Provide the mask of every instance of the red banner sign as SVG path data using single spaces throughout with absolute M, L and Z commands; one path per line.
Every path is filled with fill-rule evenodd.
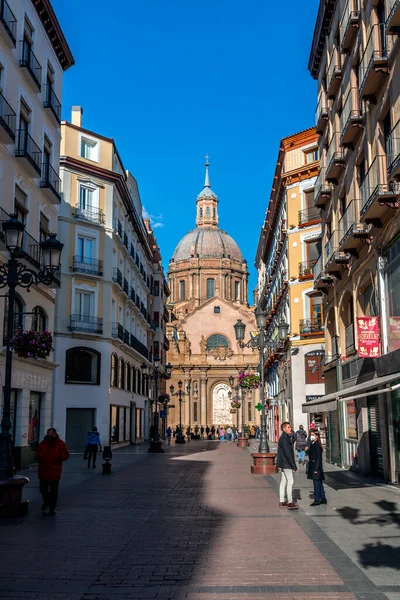
M 359 317 L 357 320 L 358 352 L 359 357 L 368 358 L 375 358 L 380 356 L 379 321 L 379 317 Z

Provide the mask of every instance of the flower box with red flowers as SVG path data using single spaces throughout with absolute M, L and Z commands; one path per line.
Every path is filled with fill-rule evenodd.
M 248 390 L 257 389 L 260 387 L 260 378 L 258 373 L 252 373 L 244 372 L 239 374 L 238 381 L 239 385 L 243 388 Z

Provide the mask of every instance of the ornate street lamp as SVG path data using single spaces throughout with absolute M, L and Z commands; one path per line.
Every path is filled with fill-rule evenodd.
M 285 341 L 287 339 L 289 331 L 289 324 L 287 323 L 283 320 L 282 319 L 279 323 L 278 328 L 278 334 L 281 341 Z
M 41 243 L 42 270 L 34 270 L 27 267 L 17 259 L 24 256 L 23 245 L 25 226 L 19 219 L 13 213 L 8 220 L 2 223 L 5 245 L 11 256 L 6 263 L 0 266 L 0 288 L 8 288 L 7 296 L 8 300 L 7 333 L 3 411 L 0 436 L 0 480 L 7 480 L 7 483 L 0 486 L 0 506 L 2 506 L 2 516 L 26 514 L 28 505 L 21 500 L 23 485 L 28 482 L 27 478 L 13 478 L 14 471 L 12 453 L 11 421 L 10 417 L 12 368 L 12 341 L 14 334 L 14 317 L 16 290 L 17 286 L 30 290 L 31 286 L 41 284 L 49 286 L 56 281 L 55 273 L 59 267 L 63 244 L 57 240 L 55 234 L 51 234 L 48 239 Z M 11 496 L 17 497 L 18 501 L 10 504 Z
M 162 447 L 163 442 L 160 438 L 159 433 L 159 415 L 158 411 L 159 393 L 159 383 L 160 379 L 169 379 L 172 373 L 172 366 L 169 362 L 165 368 L 165 373 L 160 372 L 160 361 L 159 357 L 154 357 L 154 371 L 149 375 L 149 379 L 154 380 L 154 387 L 155 397 L 153 401 L 155 404 L 155 409 L 153 415 L 153 437 L 150 441 L 150 445 L 147 452 L 158 453 L 163 453 L 164 451 Z M 141 366 L 141 370 L 144 375 L 147 372 L 148 368 L 145 362 Z
M 252 455 L 255 463 L 251 468 L 252 473 L 265 473 L 275 472 L 275 455 L 270 453 L 267 435 L 265 395 L 265 382 L 264 377 L 265 371 L 264 367 L 265 359 L 266 334 L 267 318 L 266 313 L 259 305 L 255 312 L 256 321 L 259 332 L 256 338 L 250 340 L 246 343 L 243 342 L 245 333 L 245 326 L 239 319 L 234 326 L 236 338 L 241 347 L 250 347 L 259 351 L 260 357 L 260 381 L 261 421 L 260 441 L 258 453 Z M 245 391 L 242 387 L 242 401 L 244 405 Z M 244 420 L 243 413 L 243 405 L 242 408 L 242 417 Z
M 175 439 L 175 443 L 183 444 L 185 441 L 184 435 L 182 429 L 182 396 L 185 396 L 186 394 L 182 389 L 183 383 L 180 379 L 178 382 L 178 391 L 174 393 L 174 387 L 172 384 L 170 387 L 171 396 L 176 396 L 179 400 L 179 433 L 177 433 Z

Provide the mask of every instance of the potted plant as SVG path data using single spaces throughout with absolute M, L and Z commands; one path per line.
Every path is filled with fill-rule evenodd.
M 252 374 L 248 372 L 243 372 L 239 374 L 238 381 L 239 385 L 243 388 L 248 390 L 257 389 L 260 387 L 260 377 L 258 373 L 254 373 Z
M 23 358 L 46 359 L 53 350 L 53 336 L 49 331 L 45 330 L 44 331 L 26 330 L 18 329 L 15 333 L 12 342 L 12 347 L 14 351 L 19 358 Z
M 234 409 L 239 409 L 241 407 L 241 403 L 238 401 L 235 400 L 231 402 L 231 407 Z

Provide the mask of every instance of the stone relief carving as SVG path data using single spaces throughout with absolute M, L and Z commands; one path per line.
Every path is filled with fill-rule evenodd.
M 234 353 L 231 348 L 223 347 L 217 347 L 219 348 L 214 348 L 206 353 L 210 356 L 211 356 L 217 360 L 223 361 L 227 359 L 227 358 L 231 358 L 234 354 Z
M 228 394 L 231 390 L 229 385 L 222 383 L 215 385 L 213 392 L 213 424 L 216 425 L 228 424 L 232 424 L 232 414 L 230 413 L 231 407 L 229 398 Z
M 201 354 L 205 354 L 206 352 L 206 348 L 207 344 L 205 339 L 204 336 L 204 335 L 201 336 L 200 345 L 200 350 Z

